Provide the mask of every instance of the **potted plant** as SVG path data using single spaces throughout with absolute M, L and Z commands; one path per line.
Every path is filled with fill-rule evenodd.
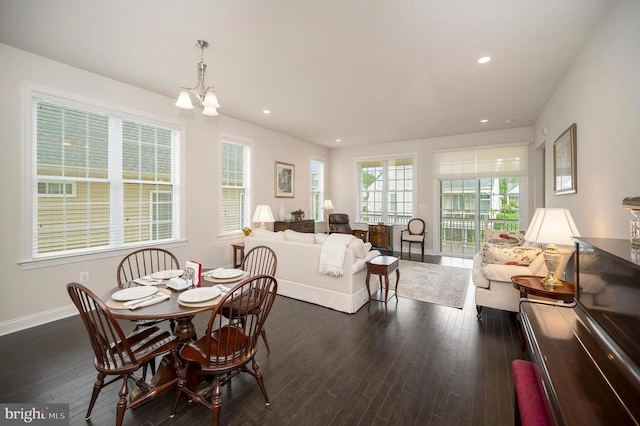
M 293 220 L 300 220 L 304 219 L 305 215 L 305 212 L 301 209 L 297 209 L 299 210 L 292 211 L 291 213 Z
M 242 230 L 245 236 L 249 236 L 251 234 L 252 230 L 249 226 L 245 226 Z

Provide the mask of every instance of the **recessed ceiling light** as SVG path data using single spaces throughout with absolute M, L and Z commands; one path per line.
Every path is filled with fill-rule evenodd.
M 483 119 L 479 121 L 482 123 L 486 123 L 490 120 L 486 119 Z
M 265 114 L 269 114 L 272 112 L 268 109 L 264 109 L 263 112 Z
M 337 139 L 334 141 L 338 142 L 341 142 L 341 139 Z
M 491 62 L 491 57 L 487 56 L 482 56 L 484 57 L 479 58 L 477 62 L 480 64 L 484 64 L 489 62 L 490 60 Z
M 509 119 L 505 120 L 505 123 L 508 124 L 514 121 L 514 119 Z

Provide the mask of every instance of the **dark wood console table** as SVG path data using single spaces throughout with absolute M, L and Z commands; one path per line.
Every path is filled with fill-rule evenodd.
M 274 221 L 274 232 L 283 231 L 287 229 L 290 229 L 294 231 L 306 233 L 315 233 L 315 221 L 311 219 L 309 220 L 287 221 Z

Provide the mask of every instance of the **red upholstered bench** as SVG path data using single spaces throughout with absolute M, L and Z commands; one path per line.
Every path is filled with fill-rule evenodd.
M 515 425 L 532 426 L 544 426 L 553 424 L 547 410 L 542 389 L 538 379 L 534 364 L 528 361 L 522 360 L 514 360 L 512 363 L 512 368 L 515 391 L 515 410 L 516 414 Z

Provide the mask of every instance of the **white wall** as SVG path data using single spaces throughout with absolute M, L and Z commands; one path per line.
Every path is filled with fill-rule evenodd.
M 182 121 L 185 127 L 186 165 L 186 242 L 169 247 L 181 262 L 192 259 L 200 261 L 207 267 L 230 265 L 232 261 L 231 243 L 240 239 L 218 239 L 219 171 L 219 134 L 232 135 L 253 141 L 253 204 L 270 204 L 275 215 L 281 200 L 275 198 L 273 184 L 274 160 L 296 164 L 295 199 L 283 199 L 288 211 L 301 207 L 308 211 L 309 158 L 329 158 L 327 149 L 227 117 L 204 117 L 197 109 L 186 111 L 175 108 L 172 99 L 112 80 L 0 44 L 0 94 L 0 122 L 2 150 L 0 165 L 2 211 L 0 225 L 2 240 L 0 247 L 0 269 L 2 273 L 2 296 L 0 300 L 0 335 L 73 313 L 65 287 L 67 282 L 78 281 L 80 272 L 88 271 L 90 275 L 88 286 L 100 295 L 115 285 L 115 270 L 123 252 L 96 259 L 81 258 L 72 263 L 31 269 L 22 267 L 23 219 L 28 213 L 21 210 L 23 199 L 23 144 L 30 142 L 23 134 L 24 85 L 25 81 L 165 118 L 172 121 Z
M 356 159 L 361 158 L 402 154 L 417 154 L 416 174 L 415 179 L 417 191 L 417 211 L 415 216 L 424 219 L 427 224 L 427 241 L 425 245 L 425 252 L 434 252 L 434 224 L 437 224 L 437 194 L 434 190 L 434 181 L 432 173 L 433 152 L 442 150 L 505 144 L 524 143 L 531 143 L 533 139 L 533 127 L 528 127 L 514 129 L 477 133 L 399 142 L 386 143 L 355 147 L 336 148 L 331 150 L 331 172 L 329 178 L 329 196 L 332 200 L 337 212 L 348 213 L 354 223 L 356 216 L 358 187 L 357 189 Z M 404 226 L 394 227 L 394 250 L 399 250 L 400 231 Z M 522 189 L 533 191 L 535 187 L 535 179 L 530 179 L 528 187 Z M 528 207 L 523 206 L 526 220 L 528 215 Z M 365 228 L 365 224 L 353 224 L 357 228 Z M 535 166 L 531 165 L 532 172 L 535 176 Z
M 535 126 L 535 146 L 544 145 L 548 167 L 546 175 L 546 203 L 548 207 L 562 207 L 569 208 L 582 236 L 629 239 L 629 220 L 632 216 L 620 206 L 622 199 L 628 196 L 640 196 L 640 2 L 636 0 L 622 0 L 604 17 L 589 38 L 539 118 Z M 575 121 L 577 128 L 577 194 L 556 196 L 553 192 L 553 144 L 556 138 Z M 548 127 L 548 135 L 544 137 L 541 130 Z

